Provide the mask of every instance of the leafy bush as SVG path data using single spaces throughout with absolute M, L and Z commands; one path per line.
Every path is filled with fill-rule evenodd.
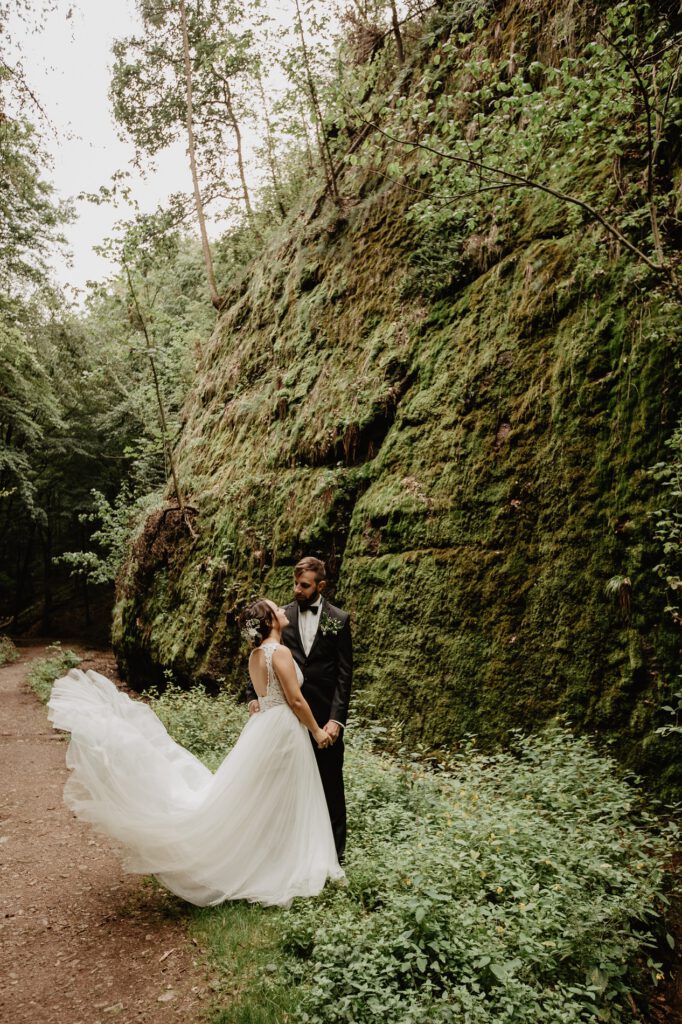
M 649 922 L 663 910 L 665 835 L 655 836 L 652 818 L 634 814 L 635 792 L 619 778 L 615 765 L 592 751 L 588 743 L 558 729 L 539 737 L 517 738 L 513 751 L 488 758 L 469 751 L 452 770 L 439 775 L 356 748 L 349 755 L 350 845 L 347 889 L 328 888 L 320 900 L 299 903 L 286 939 L 291 980 L 301 987 L 297 1020 L 319 1024 L 372 1021 L 380 1014 L 384 1024 L 432 1021 L 508 1024 L 622 1020 L 629 1012 L 627 1000 L 644 965 L 655 980 L 659 972 Z
M 329 886 L 317 900 L 297 900 L 290 911 L 269 911 L 268 919 L 280 944 L 277 954 L 270 944 L 264 951 L 270 1001 L 296 991 L 292 1020 L 318 1024 L 370 1024 L 380 1015 L 384 1024 L 458 1021 L 462 1024 L 526 1024 L 594 1021 L 619 1022 L 631 1014 L 629 999 L 645 975 L 655 981 L 661 976 L 652 929 L 658 930 L 666 902 L 665 862 L 676 833 L 673 826 L 663 827 L 639 806 L 637 791 L 621 778 L 616 763 L 595 753 L 587 742 L 558 727 L 536 737 L 516 737 L 510 752 L 484 757 L 472 746 L 434 773 L 404 752 L 402 760 L 374 751 L 382 737 L 378 729 L 355 727 L 349 732 L 346 771 L 349 808 L 348 886 Z M 226 696 L 212 699 L 200 690 L 184 692 L 172 687 L 151 703 L 173 736 L 215 769 L 238 733 L 247 715 Z M 255 946 L 263 926 L 261 908 L 251 908 Z M 264 983 L 257 970 L 239 999 L 249 1001 L 252 989 Z M 217 932 L 205 920 L 203 941 L 210 947 Z M 229 914 L 229 906 L 203 914 Z M 216 944 L 214 959 L 219 966 L 221 954 Z
M 113 583 L 119 571 L 136 526 L 159 501 L 159 495 L 155 492 L 135 497 L 129 485 L 124 483 L 114 500 L 110 502 L 105 495 L 95 489 L 91 489 L 92 510 L 78 516 L 81 523 L 100 523 L 99 528 L 91 534 L 89 543 L 97 546 L 100 553 L 92 549 L 66 552 L 55 559 L 55 563 L 69 565 L 72 575 L 82 575 L 89 583 L 98 584 Z
M 659 710 L 669 716 L 666 724 L 656 729 L 656 733 L 663 736 L 676 735 L 682 735 L 682 689 L 678 689 L 672 695 L 670 704 L 665 705 Z M 679 676 L 677 681 L 679 686 L 682 682 L 682 676 Z
M 666 504 L 652 512 L 650 517 L 654 525 L 654 536 L 659 544 L 661 561 L 652 569 L 664 582 L 667 601 L 664 610 L 678 627 L 682 622 L 679 603 L 682 592 L 682 560 L 680 553 L 682 546 L 682 421 L 665 444 L 669 451 L 668 460 L 657 463 L 650 472 L 661 488 L 661 498 Z M 682 676 L 678 675 L 676 679 L 669 681 L 670 695 L 666 704 L 659 710 L 668 716 L 666 723 L 655 730 L 660 736 L 682 735 L 680 717 L 682 713 Z
M 244 706 L 235 705 L 234 698 L 225 693 L 211 698 L 201 687 L 186 691 L 171 684 L 162 694 L 151 692 L 150 705 L 176 741 L 199 758 L 212 770 L 216 769 L 236 740 L 249 715 Z
M 49 657 L 35 661 L 27 677 L 29 684 L 41 701 L 45 704 L 49 698 L 54 681 L 62 676 L 67 674 L 69 670 L 78 666 L 81 660 L 72 650 L 62 651 L 59 644 L 53 644 L 47 649 L 55 653 Z
M 19 652 L 10 638 L 5 635 L 0 635 L 0 666 L 16 661 L 20 656 Z

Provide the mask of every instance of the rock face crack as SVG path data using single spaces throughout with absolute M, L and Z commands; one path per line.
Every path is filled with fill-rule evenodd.
M 360 466 L 375 459 L 395 421 L 400 402 L 413 383 L 413 376 L 406 376 L 391 384 L 389 393 L 374 405 L 363 419 L 351 420 L 341 428 L 335 428 L 325 442 L 297 455 L 298 461 L 313 466 L 333 466 L 342 465 L 348 467 Z

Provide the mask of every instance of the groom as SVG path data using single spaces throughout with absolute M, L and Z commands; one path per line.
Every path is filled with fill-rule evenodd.
M 302 692 L 319 724 L 330 737 L 330 745 L 322 749 L 313 745 L 327 803 L 338 857 L 342 862 L 346 840 L 346 810 L 343 777 L 344 744 L 343 733 L 347 718 L 352 678 L 352 647 L 349 615 L 326 600 L 323 594 L 326 584 L 325 563 L 314 557 L 304 557 L 294 568 L 294 601 L 284 608 L 290 624 L 282 631 L 282 641 L 291 651 L 303 674 Z M 257 710 L 257 703 L 249 703 L 249 711 Z

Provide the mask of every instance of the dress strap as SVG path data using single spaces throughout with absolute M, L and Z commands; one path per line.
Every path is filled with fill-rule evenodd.
M 265 695 L 259 698 L 259 706 L 262 711 L 287 703 L 286 698 L 282 690 L 280 682 L 275 672 L 273 664 L 274 651 L 281 646 L 280 643 L 273 642 L 261 645 L 263 649 L 267 671 L 267 687 Z

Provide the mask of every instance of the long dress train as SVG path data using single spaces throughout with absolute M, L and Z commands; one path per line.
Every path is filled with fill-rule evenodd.
M 288 705 L 272 667 L 273 642 L 264 647 L 268 676 L 267 694 L 259 699 L 260 712 L 250 718 L 232 749 L 214 775 L 194 756 L 172 740 L 151 708 L 119 691 L 110 680 L 94 672 L 74 670 L 54 683 L 47 710 L 54 727 L 71 733 L 66 762 L 71 772 L 64 791 L 65 802 L 77 815 L 122 844 L 126 870 L 155 875 L 164 886 L 187 901 L 202 906 L 240 898 L 268 905 L 288 906 L 294 897 L 318 895 L 328 878 L 344 878 L 337 859 L 327 807 L 308 732 Z

